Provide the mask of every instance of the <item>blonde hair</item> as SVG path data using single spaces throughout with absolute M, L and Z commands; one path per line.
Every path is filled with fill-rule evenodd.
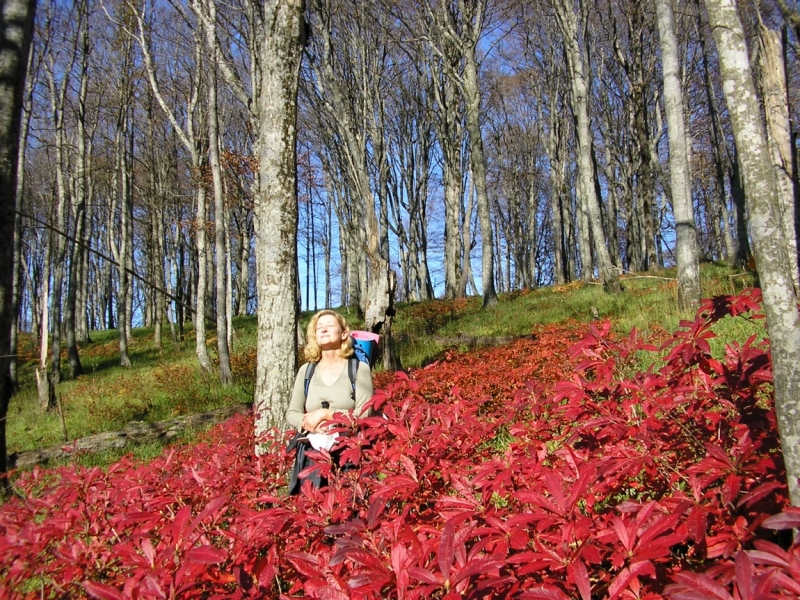
M 306 330 L 306 343 L 304 347 L 304 357 L 307 362 L 318 362 L 321 357 L 321 350 L 317 344 L 316 339 L 316 325 L 320 317 L 331 315 L 336 318 L 343 332 L 347 332 L 348 336 L 342 343 L 341 347 L 338 350 L 338 355 L 342 358 L 347 358 L 354 354 L 352 339 L 349 335 L 349 329 L 343 316 L 329 309 L 318 311 L 311 319 Z

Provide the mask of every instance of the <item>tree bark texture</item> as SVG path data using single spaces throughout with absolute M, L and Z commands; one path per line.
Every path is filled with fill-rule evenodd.
M 586 78 L 584 62 L 577 38 L 577 19 L 572 0 L 555 0 L 557 19 L 564 39 L 565 51 L 572 87 L 571 101 L 576 120 L 578 176 L 580 181 L 578 187 L 579 193 L 584 200 L 582 205 L 590 225 L 599 277 L 606 290 L 612 293 L 620 292 L 619 278 L 614 269 L 606 243 L 601 215 L 600 202 L 595 190 L 591 152 L 591 137 L 588 108 L 588 84 Z M 583 265 L 585 274 L 587 265 Z
M 800 272 L 798 272 L 798 249 L 795 222 L 796 213 L 792 148 L 792 134 L 790 121 L 782 38 L 780 33 L 761 25 L 759 38 L 761 50 L 760 54 L 762 70 L 762 89 L 766 114 L 767 138 L 780 196 L 780 212 L 784 238 L 786 244 L 790 270 L 794 284 L 795 294 L 800 294 Z
M 272 0 L 264 4 L 260 90 L 257 99 L 260 119 L 258 135 L 260 191 L 255 203 L 258 312 L 257 372 L 254 403 L 257 436 L 272 426 L 285 428 L 285 414 L 295 377 L 297 364 L 296 313 L 297 284 L 296 267 L 296 240 L 298 223 L 296 165 L 296 138 L 297 90 L 302 49 L 304 0 Z
M 13 387 L 10 370 L 11 356 L 17 352 L 11 345 L 11 332 L 13 304 L 12 287 L 14 264 L 14 245 L 7 242 L 13 239 L 14 231 L 19 151 L 21 114 L 28 55 L 30 48 L 36 3 L 35 0 L 5 0 L 0 6 L 0 116 L 0 240 L 6 240 L 0 246 L 0 485 L 3 494 L 9 491 L 6 431 L 6 418 Z
M 701 296 L 699 259 L 691 190 L 689 151 L 687 146 L 684 122 L 683 97 L 680 79 L 680 69 L 672 0 L 655 0 L 660 42 L 664 83 L 664 99 L 666 111 L 669 143 L 670 184 L 672 195 L 673 210 L 676 226 L 676 250 L 679 309 L 694 312 L 698 308 Z
M 476 193 L 478 215 L 481 233 L 482 265 L 481 275 L 484 307 L 497 304 L 497 297 L 494 278 L 494 248 L 491 215 L 487 186 L 486 160 L 480 124 L 480 90 L 478 80 L 478 68 L 475 54 L 476 48 L 467 42 L 464 54 L 465 63 L 464 70 L 464 88 L 466 123 L 470 141 L 470 160 Z M 475 44 L 479 33 L 475 32 Z
M 724 90 L 743 173 L 751 236 L 763 297 L 772 354 L 775 406 L 791 501 L 793 505 L 800 506 L 800 372 L 800 323 L 781 219 L 781 200 L 754 84 L 742 26 L 734 0 L 704 0 L 719 56 Z
M 226 216 L 220 160 L 219 118 L 216 73 L 211 73 L 209 77 L 209 155 L 212 178 L 214 201 L 215 241 L 215 278 L 216 326 L 218 357 L 219 363 L 218 372 L 222 386 L 230 385 L 232 381 L 228 335 L 228 306 L 226 257 L 227 253 L 225 229 L 225 216 Z

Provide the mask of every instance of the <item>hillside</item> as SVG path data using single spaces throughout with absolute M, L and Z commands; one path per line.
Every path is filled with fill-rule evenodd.
M 137 422 L 153 423 L 251 401 L 255 365 L 256 317 L 236 318 L 232 361 L 235 383 L 226 389 L 219 385 L 214 374 L 202 373 L 193 352 L 194 344 L 191 328 L 177 350 L 167 338 L 160 349 L 153 342 L 153 329 L 134 329 L 130 347 L 132 369 L 118 367 L 117 330 L 92 332 L 92 343 L 80 349 L 85 374 L 73 381 L 64 381 L 58 390 L 64 417 L 64 425 L 58 410 L 42 413 L 37 404 L 33 370 L 37 352 L 26 339 L 21 350 L 25 361 L 21 366 L 22 390 L 13 398 L 9 411 L 8 436 L 10 453 L 62 445 L 66 441 L 123 428 Z M 632 329 L 660 336 L 676 328 L 680 320 L 694 315 L 677 313 L 673 270 L 654 275 L 624 278 L 625 293 L 615 297 L 603 293 L 600 286 L 579 283 L 501 295 L 498 305 L 482 311 L 478 298 L 450 301 L 437 300 L 399 305 L 395 328 L 404 368 L 414 369 L 436 359 L 446 348 L 469 350 L 468 338 L 516 337 L 529 335 L 537 325 L 568 321 L 589 322 L 597 316 L 610 319 L 616 332 L 627 333 Z M 731 294 L 753 279 L 719 265 L 706 264 L 703 271 L 705 295 Z M 763 334 L 762 324 L 733 319 L 714 326 L 720 337 L 712 341 L 712 350 L 720 356 L 726 342 L 743 342 L 753 333 Z M 128 451 L 145 458 L 159 455 L 162 443 L 147 443 L 78 458 L 84 464 L 109 464 Z M 355 330 L 361 325 L 354 309 L 340 309 Z M 217 344 L 213 336 L 208 339 L 209 350 L 213 352 Z M 313 313 L 303 314 L 303 326 Z
M 0 579 L 0 594 L 12 598 L 89 596 L 99 598 L 213 597 L 322 598 L 695 598 L 796 597 L 800 592 L 799 545 L 792 546 L 789 529 L 800 524 L 800 513 L 780 510 L 788 502 L 771 403 L 768 349 L 755 335 L 718 353 L 711 346 L 715 329 L 743 332 L 740 321 L 758 329 L 757 293 L 706 303 L 700 315 L 668 334 L 659 326 L 644 336 L 631 329 L 622 334 L 606 319 L 533 325 L 525 338 L 501 347 L 466 352 L 450 347 L 427 365 L 404 374 L 378 373 L 375 403 L 385 415 L 355 423 L 342 416 L 341 430 L 348 433 L 341 458 L 358 466 L 332 478 L 329 487 L 285 497 L 286 476 L 293 457 L 282 450 L 285 439 L 274 431 L 263 441 L 270 451 L 256 458 L 251 420 L 239 416 L 144 463 L 129 456 L 105 469 L 76 467 L 27 472 L 16 480 L 28 501 L 12 500 L 0 509 L 0 549 L 7 558 Z M 325 472 L 333 468 L 329 458 L 322 456 Z

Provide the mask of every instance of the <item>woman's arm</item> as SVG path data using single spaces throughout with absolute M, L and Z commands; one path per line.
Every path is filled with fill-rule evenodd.
M 304 387 L 304 379 L 309 363 L 305 363 L 298 371 L 294 385 L 291 400 L 285 416 L 288 423 L 299 431 L 304 417 L 305 409 L 305 403 L 306 399 Z
M 367 364 L 359 361 L 356 380 L 355 399 L 355 404 L 354 413 L 356 417 L 362 417 L 369 416 L 365 410 L 365 406 L 372 397 L 374 392 L 371 370 Z

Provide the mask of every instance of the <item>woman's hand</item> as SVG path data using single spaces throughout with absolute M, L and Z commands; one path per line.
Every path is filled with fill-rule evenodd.
M 305 414 L 301 425 L 302 429 L 312 433 L 324 433 L 326 429 L 324 423 L 332 419 L 334 414 L 333 410 L 321 408 Z

